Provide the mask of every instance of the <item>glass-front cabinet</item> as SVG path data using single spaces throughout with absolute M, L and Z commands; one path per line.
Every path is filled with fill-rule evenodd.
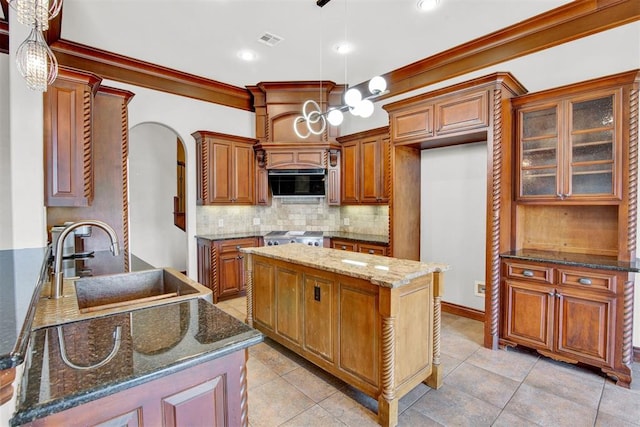
M 619 123 L 618 91 L 609 91 L 600 93 L 555 100 L 550 102 L 516 106 L 518 128 L 518 200 L 545 201 L 572 201 L 587 200 L 615 201 L 620 199 L 619 182 L 619 151 L 616 146 L 617 127 Z

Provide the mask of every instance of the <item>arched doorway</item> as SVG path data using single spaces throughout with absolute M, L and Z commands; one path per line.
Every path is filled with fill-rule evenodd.
M 146 122 L 134 126 L 129 133 L 129 204 L 131 261 L 132 270 L 143 269 L 150 266 L 157 267 L 171 267 L 183 272 L 187 270 L 187 236 L 184 229 L 185 208 L 184 197 L 184 178 L 185 152 L 183 142 L 174 130 L 162 124 Z

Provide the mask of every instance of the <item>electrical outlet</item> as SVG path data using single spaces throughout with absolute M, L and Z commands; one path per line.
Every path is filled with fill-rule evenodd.
M 474 293 L 475 295 L 480 297 L 484 297 L 486 292 L 486 287 L 484 282 L 482 281 L 475 281 L 474 284 Z
M 224 220 L 222 219 L 218 219 L 218 227 L 223 227 L 224 225 Z
M 350 221 L 349 218 L 344 218 L 343 220 L 343 224 L 346 226 L 349 226 L 350 225 Z
M 260 225 L 260 218 L 253 218 L 253 225 Z

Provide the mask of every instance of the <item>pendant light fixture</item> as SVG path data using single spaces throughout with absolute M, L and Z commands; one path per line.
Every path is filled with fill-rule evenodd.
M 54 82 L 58 73 L 58 64 L 56 58 L 44 39 L 43 32 L 49 28 L 49 20 L 58 15 L 62 7 L 62 0 L 9 0 L 9 5 L 15 10 L 19 22 L 31 28 L 31 32 L 27 38 L 18 48 L 16 52 L 16 64 L 19 72 L 25 80 L 30 89 L 43 92 L 47 90 L 48 85 Z
M 387 84 L 385 79 L 380 76 L 375 76 L 369 81 L 368 85 L 369 95 L 363 98 L 362 93 L 356 88 L 352 88 L 347 90 L 344 96 L 344 105 L 330 108 L 324 113 L 319 104 L 312 100 L 307 100 L 303 105 L 301 115 L 295 118 L 293 125 L 294 131 L 298 137 L 305 139 L 312 134 L 319 135 L 325 131 L 327 122 L 333 126 L 337 126 L 341 125 L 344 119 L 344 112 L 349 111 L 352 115 L 367 118 L 373 114 L 374 110 L 374 105 L 372 100 L 387 93 Z M 345 40 L 347 40 L 347 4 L 347 0 L 345 0 Z M 330 0 L 324 1 L 318 0 L 317 5 L 321 7 L 325 5 Z M 298 127 L 305 123 L 307 132 L 301 132 Z M 346 80 L 347 61 L 345 56 L 345 82 Z

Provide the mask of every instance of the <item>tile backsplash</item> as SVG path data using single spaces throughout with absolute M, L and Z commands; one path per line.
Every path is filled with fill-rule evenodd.
M 349 232 L 361 234 L 388 235 L 389 206 L 328 206 L 324 200 L 310 199 L 283 199 L 273 198 L 271 206 L 197 206 L 197 235 L 215 235 L 250 231 L 264 233 L 276 230 L 333 231 Z

